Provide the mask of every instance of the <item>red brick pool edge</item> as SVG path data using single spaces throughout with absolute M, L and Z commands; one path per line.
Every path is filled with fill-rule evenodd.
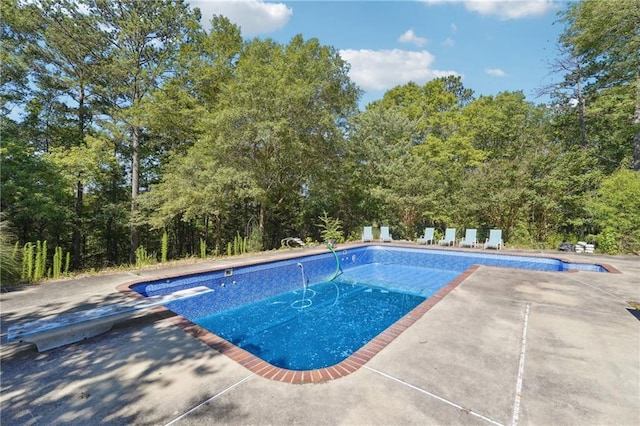
M 413 309 L 343 361 L 332 366 L 313 370 L 289 370 L 274 366 L 245 350 L 237 346 L 163 307 L 155 308 L 152 312 L 163 319 L 167 319 L 188 333 L 222 354 L 238 363 L 257 375 L 272 380 L 293 384 L 304 384 L 325 382 L 343 377 L 358 370 L 427 312 L 468 277 L 480 267 L 475 265 L 469 268 L 448 284 Z M 117 287 L 118 290 L 133 298 L 141 298 L 142 296 L 129 288 L 136 283 L 129 283 Z

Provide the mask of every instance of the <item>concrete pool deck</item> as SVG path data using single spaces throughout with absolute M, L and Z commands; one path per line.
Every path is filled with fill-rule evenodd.
M 117 326 L 106 334 L 39 354 L 32 344 L 5 343 L 8 326 L 54 314 L 128 300 L 116 287 L 143 279 L 196 272 L 325 251 L 321 248 L 291 250 L 156 269 L 135 270 L 29 286 L 1 294 L 1 359 L 0 425 L 106 424 L 193 425 L 210 424 L 466 424 L 640 425 L 640 313 L 629 309 L 628 301 L 640 302 L 640 258 L 568 253 L 503 250 L 504 254 L 535 255 L 614 266 L 620 273 L 575 272 L 571 273 L 529 271 L 480 266 L 444 298 L 358 370 L 342 378 L 321 383 L 295 385 L 262 378 L 176 327 L 166 315 L 151 313 Z M 360 245 L 340 245 L 341 249 Z

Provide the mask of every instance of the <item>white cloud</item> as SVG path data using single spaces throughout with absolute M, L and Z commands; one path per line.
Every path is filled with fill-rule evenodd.
M 251 36 L 259 34 L 269 33 L 284 27 L 288 22 L 294 11 L 283 3 L 266 3 L 262 0 L 192 0 L 189 4 L 193 7 L 198 7 L 202 13 L 202 24 L 205 29 L 210 30 L 210 21 L 213 15 L 221 15 L 226 17 L 233 23 L 240 26 L 243 36 Z
M 524 18 L 532 16 L 540 16 L 558 7 L 554 0 L 422 0 L 423 2 L 431 4 L 458 3 L 464 4 L 465 8 L 470 11 L 484 15 L 495 16 L 503 20 Z
M 349 76 L 359 87 L 366 91 L 386 90 L 412 81 L 418 84 L 423 84 L 435 78 L 459 74 L 453 71 L 436 70 L 431 68 L 436 58 L 427 51 L 408 51 L 396 49 L 392 50 L 354 50 L 348 49 L 339 51 L 342 58 L 351 65 Z
M 556 7 L 552 0 L 531 0 L 527 1 L 517 0 L 505 1 L 483 0 L 474 0 L 472 1 L 465 1 L 465 7 L 469 10 L 484 15 L 491 15 L 499 17 L 501 19 L 517 19 L 532 16 L 539 16 L 543 15 Z
M 398 41 L 400 42 L 407 43 L 412 43 L 419 47 L 423 46 L 427 43 L 427 39 L 422 37 L 417 36 L 413 30 L 414 29 L 409 29 L 399 37 Z
M 486 74 L 496 77 L 508 77 L 508 74 L 506 73 L 502 70 L 498 68 L 485 68 L 484 70 Z
M 447 37 L 442 43 L 444 46 L 449 47 L 454 47 L 455 45 L 455 40 L 449 37 Z

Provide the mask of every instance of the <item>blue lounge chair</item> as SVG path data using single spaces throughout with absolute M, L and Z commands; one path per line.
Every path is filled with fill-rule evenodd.
M 435 229 L 431 227 L 427 227 L 424 231 L 424 235 L 422 237 L 418 238 L 418 244 L 433 244 L 434 242 L 434 231 Z
M 456 228 L 447 228 L 445 232 L 445 234 L 444 238 L 439 241 L 439 244 L 442 245 L 452 246 L 455 244 L 455 240 Z
M 363 242 L 373 242 L 373 236 L 372 227 L 370 226 L 365 226 L 363 230 L 362 241 Z
M 477 229 L 466 229 L 465 234 L 465 235 L 461 240 L 459 244 L 460 247 L 475 247 L 477 244 Z
M 498 249 L 502 249 L 503 245 L 502 234 L 502 230 L 498 229 L 492 229 L 489 236 L 484 245 L 484 249 L 491 248 Z
M 381 226 L 380 231 L 380 242 L 391 242 L 392 240 L 392 238 L 389 232 L 389 227 L 387 226 Z

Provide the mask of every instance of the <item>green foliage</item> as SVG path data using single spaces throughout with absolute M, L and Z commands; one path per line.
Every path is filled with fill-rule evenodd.
M 200 250 L 200 257 L 201 259 L 205 259 L 207 256 L 207 244 L 205 239 L 201 238 L 200 239 L 200 246 L 199 244 Z
M 262 250 L 263 246 L 262 242 L 263 234 L 259 227 L 255 227 L 251 229 L 246 245 L 247 252 L 258 252 Z
M 344 236 L 340 219 L 336 218 L 329 217 L 326 211 L 318 218 L 321 222 L 317 226 L 321 229 L 320 233 L 324 241 L 327 242 L 335 241 L 336 243 L 340 243 L 344 242 Z
M 243 254 L 247 252 L 247 242 L 248 238 L 246 237 L 242 237 L 238 232 L 234 238 L 233 245 L 233 254 L 236 255 Z
M 168 235 L 166 231 L 164 231 L 162 236 L 161 245 L 161 260 L 162 264 L 167 262 L 168 248 Z
M 56 279 L 60 278 L 62 271 L 62 260 L 63 252 L 61 247 L 56 247 L 55 252 L 53 259 L 53 265 L 52 270 L 53 278 Z
M 19 246 L 17 240 L 14 245 L 11 242 L 12 237 L 7 221 L 0 221 L 0 282 L 4 285 L 8 285 L 17 283 L 20 277 L 20 265 L 18 257 L 18 252 Z
M 135 251 L 135 266 L 138 268 L 154 264 L 157 262 L 156 258 L 154 254 L 149 254 L 144 246 L 140 245 Z
M 63 250 L 60 246 L 55 248 L 52 258 L 51 266 L 48 267 L 48 259 L 47 240 L 43 241 L 37 241 L 35 244 L 30 242 L 25 243 L 22 249 L 21 273 L 16 275 L 16 280 L 7 282 L 18 282 L 17 278 L 25 282 L 37 282 L 47 277 L 56 279 L 61 278 L 63 271 L 65 275 L 69 273 L 70 253 L 66 252 L 66 261 L 63 270 Z M 13 258 L 17 266 L 19 246 L 17 242 L 14 249 Z
M 625 169 L 621 169 L 604 179 L 594 198 L 589 203 L 589 207 L 593 211 L 595 224 L 603 234 L 598 240 L 603 245 L 602 250 L 609 253 L 640 253 L 640 173 Z M 611 242 L 616 241 L 615 248 Z
M 33 257 L 33 247 L 31 243 L 27 243 L 23 246 L 22 257 L 21 279 L 26 281 L 30 280 L 32 275 Z
M 566 24 L 564 32 L 560 35 L 560 42 L 572 50 L 582 65 L 583 80 L 588 83 L 585 88 L 587 101 L 586 106 L 587 136 L 590 146 L 595 146 L 605 167 L 626 167 L 629 159 L 633 170 L 640 171 L 640 87 L 639 83 L 640 55 L 640 19 L 638 19 L 638 2 L 634 0 L 618 0 L 613 8 L 610 3 L 597 0 L 584 0 L 570 3 L 562 14 L 562 21 Z
M 597 246 L 597 250 L 604 253 L 609 254 L 615 254 L 619 253 L 620 247 L 620 235 L 618 231 L 614 229 L 608 228 L 604 228 L 599 234 L 595 236 L 595 241 Z
M 66 255 L 64 270 L 64 274 L 67 275 L 68 275 L 70 266 L 70 257 L 71 257 L 69 252 L 67 252 Z
M 596 0 L 569 3 L 561 16 L 566 27 L 559 41 L 569 58 L 552 106 L 533 105 L 519 91 L 475 98 L 459 77 L 438 78 L 421 85 L 410 83 L 393 88 L 361 112 L 356 111 L 360 92 L 348 76 L 349 67 L 336 49 L 299 35 L 284 45 L 269 39 L 243 39 L 238 27 L 222 16 L 213 16 L 210 32 L 200 27 L 197 14 L 181 1 L 2 1 L 3 48 L 0 52 L 1 133 L 0 206 L 21 244 L 0 253 L 3 282 L 13 260 L 23 282 L 69 273 L 71 258 L 57 247 L 48 263 L 46 241 L 73 248 L 73 267 L 153 261 L 143 248 L 160 251 L 162 263 L 169 257 L 168 234 L 172 236 L 171 257 L 225 253 L 229 256 L 276 247 L 284 236 L 299 235 L 311 239 L 359 239 L 362 223 L 384 223 L 393 226 L 399 238 L 413 238 L 427 226 L 501 228 L 512 246 L 555 246 L 559 241 L 592 238 L 601 252 L 638 252 L 636 179 L 618 169 L 640 169 L 639 43 L 636 0 L 620 0 L 615 8 Z M 21 122 L 13 122 L 7 113 L 16 106 L 25 112 Z M 141 244 L 140 254 L 131 259 L 130 241 Z M 576 96 L 582 90 L 579 108 L 568 101 Z
M 0 160 L 2 164 L 0 171 L 0 180 L 2 184 L 2 189 L 0 201 L 1 209 L 6 219 L 10 221 L 16 236 L 20 241 L 33 241 L 44 236 L 57 239 L 64 235 L 64 229 L 71 214 L 69 208 L 70 198 L 66 190 L 66 182 L 59 169 L 55 166 L 47 155 L 40 155 L 21 141 L 19 136 L 13 136 L 5 127 L 0 125 L 0 131 L 2 135 L 2 145 L 0 149 Z

